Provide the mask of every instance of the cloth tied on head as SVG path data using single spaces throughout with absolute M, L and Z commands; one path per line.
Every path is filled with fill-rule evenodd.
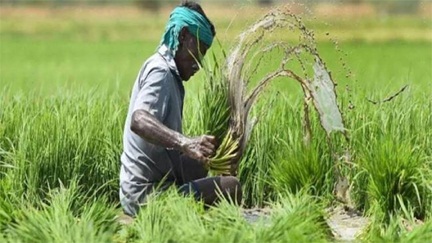
M 161 45 L 164 44 L 175 54 L 178 48 L 179 42 L 179 34 L 183 27 L 187 27 L 190 33 L 198 38 L 207 45 L 211 46 L 213 39 L 213 35 L 211 30 L 211 26 L 209 22 L 206 18 L 196 11 L 190 9 L 186 7 L 176 7 L 170 15 L 170 18 L 166 26 L 164 34 L 161 41 Z

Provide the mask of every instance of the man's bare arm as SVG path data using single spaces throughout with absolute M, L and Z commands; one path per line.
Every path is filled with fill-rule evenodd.
M 168 128 L 150 113 L 144 110 L 136 110 L 132 115 L 131 130 L 142 138 L 154 144 L 167 148 L 171 148 L 182 152 L 192 158 L 204 162 L 215 152 L 216 142 L 214 137 L 206 135 L 191 138 Z

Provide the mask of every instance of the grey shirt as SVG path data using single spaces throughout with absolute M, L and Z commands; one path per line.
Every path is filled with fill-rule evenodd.
M 123 142 L 123 152 L 121 156 L 120 191 L 124 196 L 133 201 L 142 203 L 145 197 L 151 190 L 154 184 L 166 179 L 166 180 L 173 180 L 172 164 L 174 159 L 180 156 L 178 151 L 170 150 L 153 144 L 141 138 L 130 129 L 132 115 L 134 111 L 141 109 L 147 111 L 154 116 L 167 127 L 178 132 L 182 133 L 182 113 L 184 97 L 184 88 L 171 52 L 166 46 L 162 45 L 155 54 L 148 59 L 141 68 L 132 90 L 128 112 L 124 129 Z

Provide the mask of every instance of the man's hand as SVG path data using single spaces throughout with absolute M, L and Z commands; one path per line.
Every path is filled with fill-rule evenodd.
M 207 162 L 209 158 L 210 157 L 215 154 L 217 142 L 214 136 L 204 135 L 200 136 L 191 138 L 185 137 L 183 141 L 182 140 L 181 150 L 184 154 L 191 158 L 195 159 L 203 163 L 207 163 Z

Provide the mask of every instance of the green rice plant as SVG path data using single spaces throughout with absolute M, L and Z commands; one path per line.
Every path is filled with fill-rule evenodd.
M 395 145 L 391 143 L 384 143 L 380 145 L 374 143 L 377 154 L 373 157 L 362 154 L 362 158 L 359 162 L 364 174 L 359 182 L 358 187 L 362 189 L 361 194 L 365 193 L 366 198 L 366 209 L 375 209 L 380 211 L 387 220 L 389 215 L 401 208 L 401 203 L 398 199 L 399 195 L 404 203 L 412 206 L 417 217 L 424 218 L 426 214 L 426 210 L 430 208 L 430 195 L 432 192 L 430 186 L 426 183 L 430 183 L 431 173 L 430 168 L 427 168 L 424 160 L 419 156 L 419 152 L 414 149 L 410 148 L 408 144 Z
M 22 210 L 22 217 L 18 219 L 13 223 L 8 226 L 6 238 L 11 242 L 110 242 L 119 225 L 115 222 L 116 210 L 110 205 L 105 197 L 95 197 L 95 195 L 89 195 L 78 188 L 76 180 L 73 180 L 68 189 L 62 187 L 50 191 L 46 201 L 41 201 L 39 207 L 29 207 Z
M 205 128 L 206 132 L 210 132 L 217 138 L 224 138 L 227 132 L 225 128 L 229 126 L 229 121 L 230 113 L 228 95 L 228 83 L 224 79 L 222 72 L 218 71 L 221 69 L 218 58 L 213 50 L 211 54 L 213 63 L 209 63 L 204 67 L 206 81 L 205 86 L 205 94 L 201 94 L 199 98 L 200 106 L 205 107 L 200 114 L 201 127 Z M 225 59 L 225 54 L 222 48 L 222 53 Z M 213 64 L 213 67 L 209 66 Z
M 173 188 L 161 194 L 154 194 L 150 197 L 145 205 L 141 208 L 140 213 L 133 224 L 129 228 L 127 237 L 129 242 L 202 242 L 202 238 L 206 233 L 201 217 L 204 209 L 201 204 L 194 202 L 193 198 L 179 196 L 176 191 Z
M 203 205 L 192 198 L 179 195 L 175 190 L 170 190 L 162 194 L 152 196 L 142 209 L 134 224 L 129 227 L 127 238 L 129 242 L 219 242 L 248 242 L 252 239 L 253 231 L 251 226 L 246 222 L 241 213 L 241 209 L 225 201 L 216 207 L 204 211 Z
M 278 110 L 275 105 L 272 110 L 270 110 L 268 114 L 264 114 L 261 118 L 261 120 L 255 127 L 250 140 L 250 146 L 248 146 L 239 164 L 239 169 L 238 178 L 242 184 L 243 204 L 247 207 L 252 207 L 256 206 L 261 207 L 273 197 L 274 192 L 271 188 L 270 167 L 274 164 L 279 162 L 275 158 L 280 150 L 280 147 L 273 135 L 277 133 L 277 126 L 273 126 L 270 124 L 277 124 L 278 118 L 275 113 L 275 110 Z
M 321 128 L 317 117 L 312 117 L 311 128 L 316 137 L 309 146 L 303 144 L 302 121 L 301 117 L 295 115 L 301 110 L 301 100 L 293 101 L 286 95 L 281 94 L 273 97 L 272 106 L 265 101 L 257 103 L 257 111 L 266 108 L 266 113 L 260 116 L 260 121 L 255 127 L 250 140 L 250 145 L 246 150 L 240 162 L 238 176 L 242 184 L 242 189 L 244 196 L 244 205 L 249 206 L 261 206 L 277 194 L 287 190 L 295 192 L 305 187 L 310 188 L 314 195 L 323 195 L 331 193 L 335 179 L 334 172 L 335 164 L 332 152 L 325 134 Z
M 26 203 L 24 195 L 17 194 L 17 193 L 13 185 L 14 184 L 10 177 L 10 171 L 15 168 L 5 162 L 8 161 L 14 156 L 13 153 L 5 152 L 3 151 L 1 154 L 2 158 L 0 160 L 0 232 L 5 232 L 8 225 L 20 218 L 22 213 L 23 207 Z
M 250 139 L 250 146 L 248 146 L 239 164 L 239 170 L 238 177 L 242 184 L 242 189 L 244 201 L 243 202 L 247 207 L 262 206 L 274 197 L 276 193 L 282 192 L 280 190 L 275 190 L 271 168 L 278 167 L 281 163 L 279 156 L 283 153 L 285 146 L 282 141 L 296 137 L 301 144 L 302 135 L 301 132 L 302 129 L 301 118 L 293 115 L 297 113 L 301 106 L 300 100 L 296 100 L 291 96 L 282 94 L 278 94 L 272 97 L 270 92 L 264 94 L 263 99 L 257 102 L 257 106 L 254 112 L 265 110 L 260 116 L 259 122 L 256 125 Z
M 401 209 L 403 205 L 410 205 L 416 218 L 424 219 L 431 207 L 432 183 L 432 172 L 430 164 L 431 158 L 429 150 L 430 142 L 428 138 L 432 133 L 430 129 L 424 130 L 426 124 L 430 123 L 430 116 L 425 115 L 428 109 L 415 104 L 407 105 L 407 101 L 399 101 L 406 104 L 402 106 L 399 102 L 378 107 L 375 113 L 372 113 L 371 121 L 353 133 L 353 143 L 357 150 L 357 162 L 354 173 L 355 183 L 353 188 L 356 202 L 360 207 L 364 208 L 372 214 L 380 215 L 383 222 L 388 222 L 391 215 Z M 404 109 L 394 109 L 397 107 L 404 107 Z M 364 142 L 367 137 L 368 143 Z
M 407 218 L 403 216 L 404 214 L 391 215 L 388 223 L 383 225 L 380 219 L 376 220 L 373 216 L 373 221 L 368 227 L 365 232 L 360 235 L 360 239 L 361 239 L 367 242 L 416 242 L 421 243 L 430 241 L 432 234 L 432 221 L 430 220 L 424 222 L 418 221 L 411 217 Z
M 275 202 L 271 204 L 272 212 L 267 227 L 259 227 L 257 234 L 256 242 L 327 242 L 331 237 L 331 233 L 325 221 L 324 213 L 322 210 L 323 206 L 313 197 L 302 191 L 297 194 L 282 193 L 278 195 L 279 199 Z
M 153 195 L 141 210 L 139 215 L 134 223 L 126 228 L 128 233 L 121 240 L 129 242 L 230 242 L 263 242 L 312 241 L 325 242 L 330 239 L 329 231 L 324 220 L 324 215 L 317 200 L 304 193 L 279 195 L 278 199 L 270 204 L 271 210 L 271 216 L 263 216 L 258 222 L 252 223 L 248 222 L 247 217 L 243 215 L 242 210 L 226 200 L 222 200 L 217 207 L 212 207 L 205 211 L 200 203 L 195 202 L 194 198 L 179 196 L 175 190 L 170 190 L 164 193 Z
M 257 226 L 255 227 L 249 223 L 243 213 L 241 208 L 235 207 L 230 200 L 223 200 L 217 207 L 213 207 L 207 214 L 203 215 L 205 222 L 207 232 L 211 232 L 205 238 L 205 242 L 211 242 L 215 243 L 220 242 L 229 242 L 233 243 L 238 242 L 254 242 L 256 238 L 255 230 Z
M 9 166 L 0 168 L 7 176 L 15 193 L 27 195 L 30 200 L 38 201 L 38 198 L 43 197 L 49 188 L 57 188 L 60 180 L 67 186 L 73 177 L 79 177 L 79 184 L 89 191 L 99 189 L 101 193 L 107 193 L 112 200 L 116 200 L 118 196 L 116 192 L 117 185 L 116 181 L 121 149 L 121 133 L 124 120 L 126 101 L 114 95 L 106 96 L 102 92 L 97 94 L 93 93 L 73 95 L 63 91 L 64 94 L 50 97 L 38 97 L 37 95 L 17 96 L 9 100 L 1 100 L 4 113 L 0 119 L 4 125 L 4 137 L 0 137 L 0 145 L 3 152 L 2 161 Z
M 325 222 L 321 206 L 317 200 L 302 192 L 295 194 L 278 194 L 274 202 L 269 202 L 270 216 L 263 216 L 254 223 L 247 222 L 247 216 L 242 217 L 240 210 L 224 200 L 219 206 L 212 209 L 207 216 L 208 222 L 211 227 L 207 232 L 213 232 L 206 241 L 211 242 L 264 242 L 327 242 L 330 238 L 330 232 Z
M 277 192 L 282 192 L 286 190 L 293 192 L 296 192 L 302 189 L 309 189 L 312 194 L 321 196 L 331 194 L 334 182 L 334 162 L 332 156 L 329 152 L 330 150 L 325 139 L 319 140 L 313 142 L 310 146 L 306 146 L 300 141 L 292 143 L 281 141 L 285 145 L 281 147 L 283 151 L 277 159 L 278 163 L 272 163 L 269 175 L 272 187 L 272 191 Z
M 4 232 L 6 226 L 10 224 L 17 216 L 17 210 L 20 206 L 20 203 L 22 203 L 13 196 L 14 194 L 10 193 L 10 192 L 12 188 L 6 184 L 10 181 L 6 181 L 6 179 L 1 179 L 0 182 L 1 189 L 0 192 L 0 232 Z

